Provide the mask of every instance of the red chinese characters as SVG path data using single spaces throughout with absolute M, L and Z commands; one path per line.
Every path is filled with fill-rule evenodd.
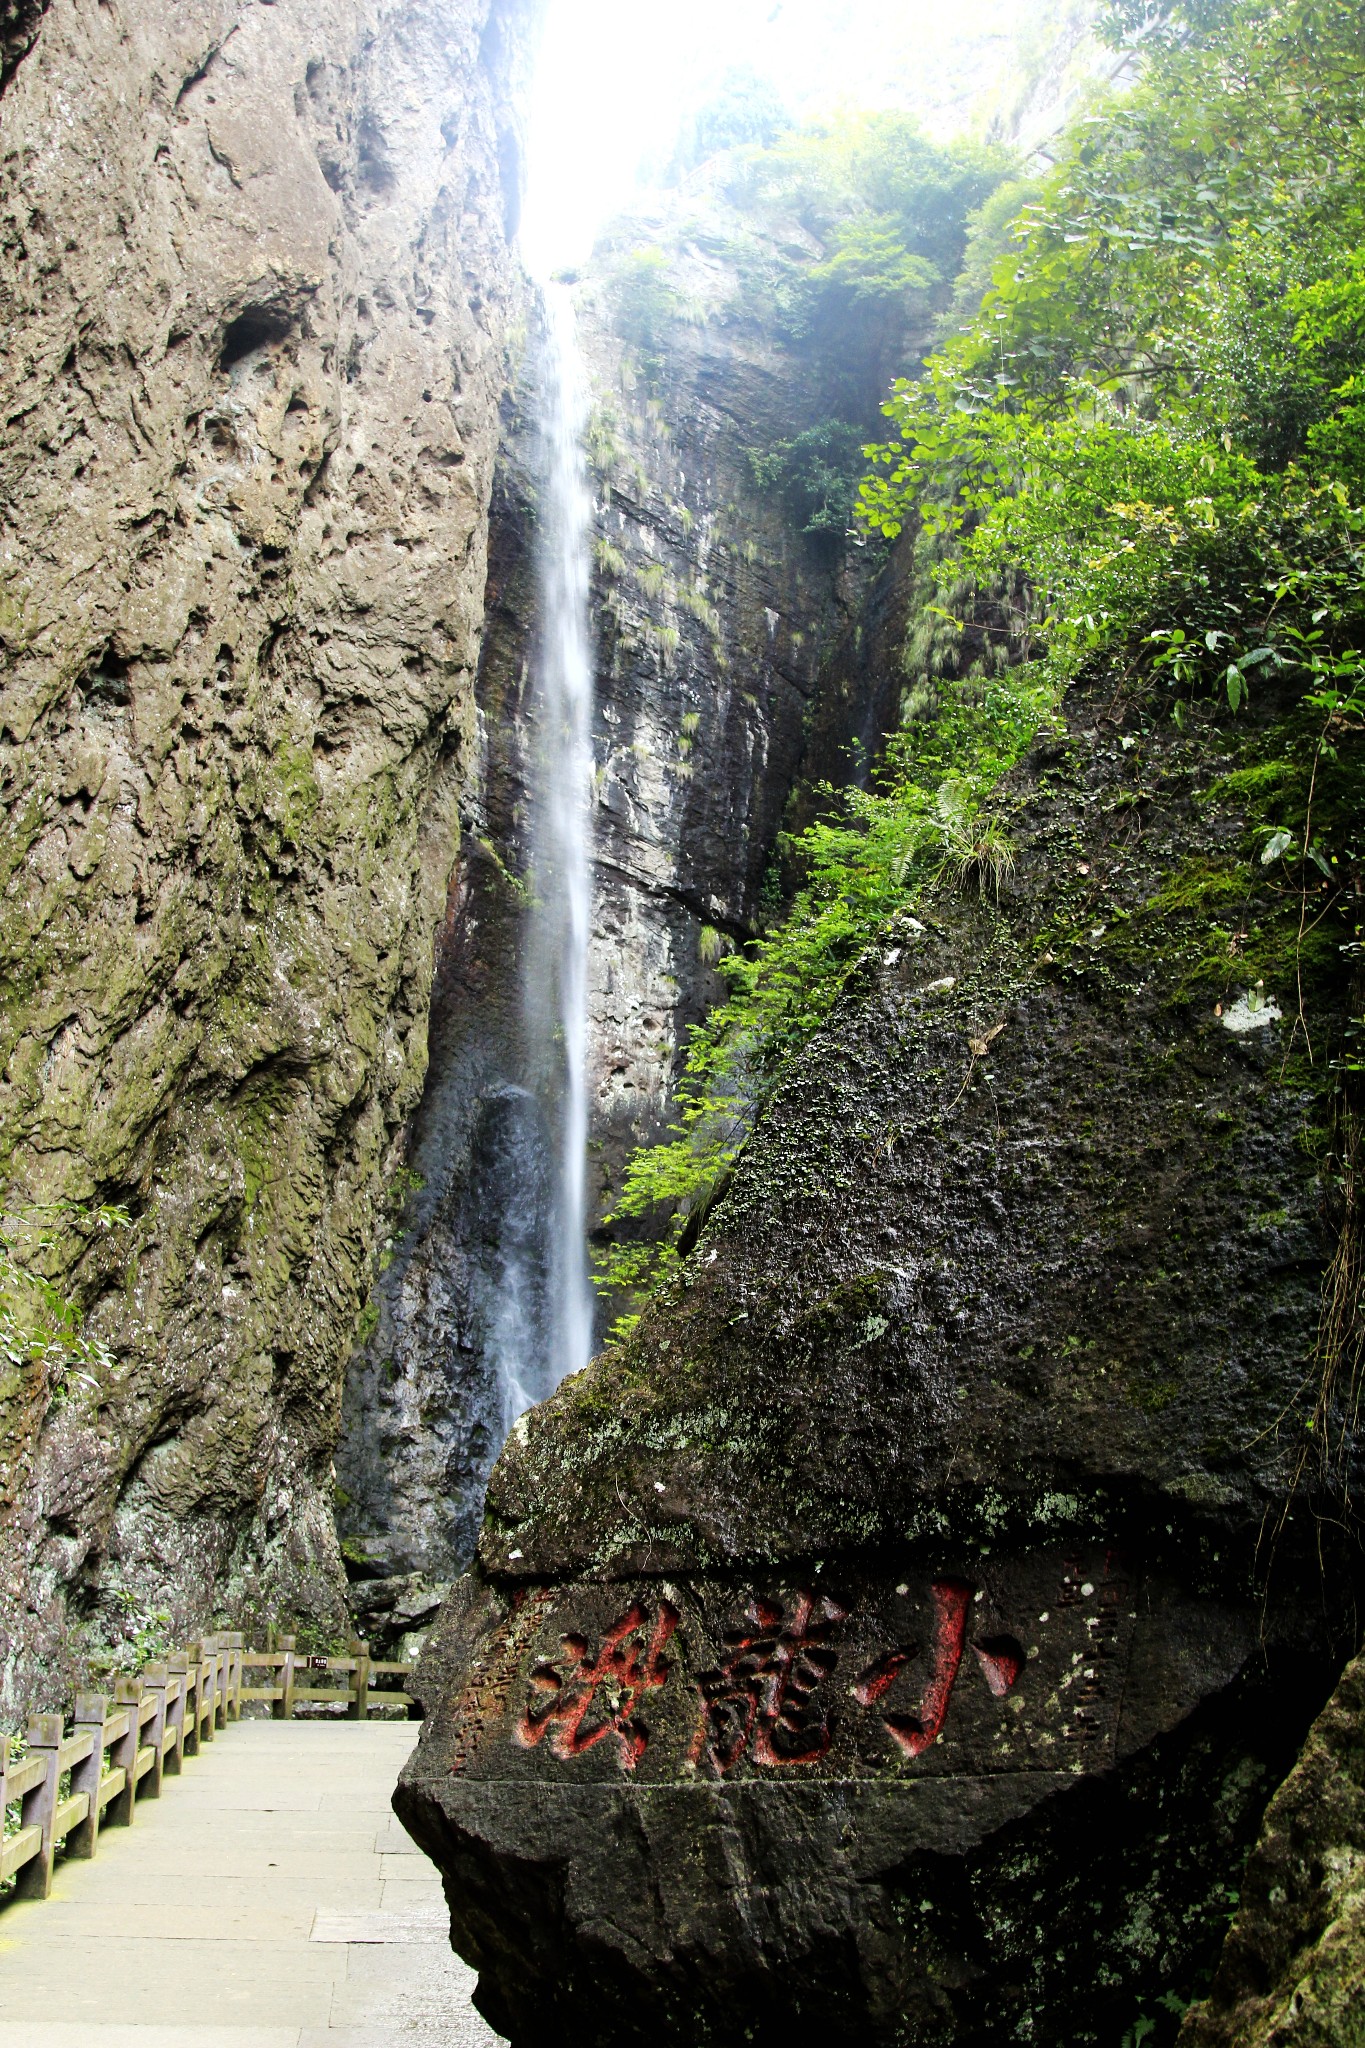
M 664 1686 L 672 1666 L 662 1655 L 681 1618 L 672 1604 L 661 1603 L 652 1627 L 645 1607 L 637 1601 L 608 1631 L 595 1658 L 585 1637 L 564 1636 L 562 1667 L 542 1659 L 529 1674 L 533 1697 L 514 1732 L 520 1746 L 533 1749 L 548 1739 L 549 1751 L 562 1762 L 585 1753 L 611 1736 L 618 1743 L 622 1767 L 633 1771 L 647 1747 L 648 1733 L 635 1711 L 645 1695 Z
M 900 1748 L 913 1759 L 921 1756 L 937 1739 L 943 1727 L 965 1647 L 968 1616 L 972 1601 L 972 1587 L 954 1579 L 933 1584 L 934 1636 L 931 1667 L 917 1713 L 884 1713 L 884 1725 Z M 887 1696 L 903 1669 L 919 1655 L 917 1646 L 907 1645 L 892 1651 L 863 1673 L 854 1689 L 854 1697 L 865 1706 L 875 1705 Z
M 1029 1656 L 1012 1634 L 973 1634 L 970 1620 L 984 1596 L 963 1580 L 944 1576 L 930 1584 L 919 1636 L 879 1650 L 887 1639 L 876 1611 L 859 1617 L 855 1604 L 799 1589 L 748 1597 L 741 1621 L 723 1630 L 718 1649 L 703 1612 L 686 1632 L 693 1650 L 680 1664 L 694 1681 L 655 1725 L 665 1769 L 683 1763 L 724 1776 L 740 1770 L 799 1770 L 820 1764 L 839 1742 L 845 1763 L 886 1753 L 887 1736 L 904 1758 L 922 1760 L 943 1737 L 965 1662 L 972 1696 L 958 1706 L 967 1747 L 979 1740 L 985 1693 L 1001 1703 L 1015 1693 Z M 640 1710 L 647 1695 L 664 1687 L 676 1667 L 664 1653 L 682 1624 L 678 1607 L 641 1597 L 611 1624 L 596 1647 L 583 1633 L 561 1635 L 562 1656 L 537 1658 L 528 1675 L 529 1699 L 511 1734 L 524 1750 L 542 1747 L 561 1764 L 582 1756 L 612 1738 L 622 1770 L 635 1771 L 649 1745 L 650 1733 Z M 1103 1657 L 1115 1625 L 1107 1610 L 1088 1625 Z M 843 1656 L 854 1670 L 870 1653 L 876 1659 L 856 1678 L 834 1683 Z M 685 1696 L 696 1700 L 694 1729 L 679 1727 Z M 953 1752 L 945 1752 L 940 1767 L 954 1767 Z M 1077 1709 L 1077 1725 L 1090 1702 L 1086 1695 Z
M 691 1756 L 695 1764 L 706 1758 L 723 1774 L 748 1755 L 757 1766 L 813 1765 L 828 1753 L 832 1741 L 828 1707 L 822 1709 L 816 1695 L 823 1681 L 834 1672 L 839 1654 L 832 1641 L 847 1612 L 832 1600 L 801 1593 L 789 1618 L 783 1605 L 756 1597 L 746 1609 L 745 1626 L 725 1632 L 723 1654 L 716 1668 L 698 1677 L 703 1712 Z

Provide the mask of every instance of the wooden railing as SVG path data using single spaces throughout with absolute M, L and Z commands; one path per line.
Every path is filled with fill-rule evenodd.
M 374 1681 L 408 1676 L 412 1664 L 372 1661 L 366 1643 L 356 1641 L 347 1657 L 300 1656 L 293 1636 L 283 1636 L 266 1652 L 246 1649 L 240 1632 L 210 1637 L 131 1677 L 117 1679 L 114 1696 L 90 1694 L 78 1697 L 69 1735 L 60 1714 L 34 1716 L 28 1727 L 24 1756 L 10 1762 L 10 1737 L 0 1734 L 0 1818 L 17 1804 L 19 1828 L 0 1843 L 0 1881 L 14 1877 L 14 1896 L 48 1897 L 58 1847 L 76 1859 L 94 1857 L 102 1827 L 132 1824 L 139 1801 L 160 1796 L 164 1776 L 179 1774 L 185 1760 L 241 1714 L 243 1701 L 269 1701 L 274 1718 L 292 1718 L 299 1703 L 346 1704 L 349 1719 L 364 1719 L 375 1708 L 412 1705 L 409 1693 Z M 346 1680 L 341 1687 L 306 1683 L 310 1677 L 336 1673 Z M 246 1685 L 246 1671 L 274 1673 L 266 1684 Z
M 309 1656 L 297 1654 L 294 1637 L 284 1636 L 273 1650 L 245 1653 L 243 1661 L 248 1668 L 272 1670 L 279 1675 L 271 1684 L 240 1687 L 240 1700 L 271 1701 L 274 1718 L 292 1718 L 296 1703 L 345 1703 L 350 1718 L 365 1719 L 373 1706 L 409 1706 L 414 1703 L 408 1692 L 374 1684 L 375 1678 L 406 1678 L 414 1668 L 412 1663 L 372 1661 L 366 1642 L 357 1642 L 347 1657 Z M 332 1673 L 341 1674 L 347 1683 L 338 1688 L 307 1682 L 312 1678 Z

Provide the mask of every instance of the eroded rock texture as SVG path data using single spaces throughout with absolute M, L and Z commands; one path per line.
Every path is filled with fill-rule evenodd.
M 48 1261 L 117 1361 L 98 1384 L 9 1369 L 0 1383 L 7 1516 L 0 1593 L 13 1685 L 31 1691 L 36 1657 L 52 1684 L 71 1609 L 123 1588 L 136 1606 L 166 1600 L 186 1619 L 250 1605 L 342 1617 L 329 1470 L 341 1384 L 400 1128 L 421 1092 L 433 940 L 457 843 L 459 792 L 470 769 L 490 487 L 505 355 L 519 149 L 509 110 L 530 7 L 519 0 L 53 0 L 0 13 L 0 600 L 5 808 L 0 1158 L 9 1204 L 125 1202 L 134 1225 L 93 1241 L 80 1220 L 61 1219 Z
M 1234 955 L 1210 958 L 1200 882 L 1244 844 L 1246 813 L 1228 770 L 1274 750 L 1274 706 L 1237 735 L 1154 724 L 1107 679 L 1075 695 L 1008 785 L 1002 810 L 1020 859 L 999 906 L 944 887 L 861 965 L 830 1025 L 789 1071 L 683 1275 L 631 1338 L 525 1420 L 494 1471 L 477 1568 L 452 1603 L 419 1682 L 432 1714 L 396 1805 L 445 1872 L 456 1946 L 480 1968 L 482 2009 L 516 2043 L 783 2042 L 803 2030 L 836 2043 L 1117 2042 L 1143 2018 L 1165 2031 L 1216 1957 L 1246 1847 L 1325 1692 L 1347 1631 L 1324 1607 L 1314 1535 L 1292 1511 L 1291 1415 L 1314 1339 L 1326 1239 L 1315 1169 L 1297 1140 L 1309 1104 L 1287 1062 L 1289 987 L 1240 992 Z
M 1193 2009 L 1181 2031 L 1181 2048 L 1351 2048 L 1365 2038 L 1365 1678 L 1360 1660 L 1350 1666 L 1312 1731 L 1301 1758 L 1272 1801 L 1242 1883 L 1238 1915 L 1228 1937 L 1209 2000 Z

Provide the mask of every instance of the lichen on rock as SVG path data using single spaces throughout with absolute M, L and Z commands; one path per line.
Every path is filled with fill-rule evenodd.
M 1365 1758 L 1365 1672 L 1359 1659 L 1352 1663 L 1313 1728 L 1297 1763 L 1273 1799 L 1242 1879 L 1238 1907 L 1208 1999 L 1189 2012 L 1180 2035 L 1181 2048 L 1348 2048 L 1365 2036 Z
M 293 1615 L 333 1634 L 347 1627 L 328 1476 L 344 1357 L 367 1289 L 371 1249 L 423 1074 L 434 931 L 458 841 L 458 799 L 468 773 L 489 500 L 511 288 L 506 233 L 516 202 L 513 99 L 530 10 L 515 0 L 251 5 L 205 0 L 151 12 L 53 2 L 5 14 L 0 176 L 3 431 L 0 581 L 5 809 L 0 1167 L 10 1208 L 121 1202 L 134 1220 L 96 1243 L 73 1221 L 49 1261 L 114 1359 L 103 1376 L 59 1390 L 30 1362 L 4 1409 L 6 1687 L 17 1697 L 59 1693 L 76 1623 L 114 1590 L 198 1624 L 229 1613 Z

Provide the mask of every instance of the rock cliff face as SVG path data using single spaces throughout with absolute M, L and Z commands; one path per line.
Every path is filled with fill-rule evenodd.
M 1365 1896 L 1361 1889 L 1365 1854 L 1365 1667 L 1356 1659 L 1314 1727 L 1298 1763 L 1271 1803 L 1241 1886 L 1241 1903 L 1217 1971 L 1211 1996 L 1190 2013 L 1180 2035 L 1181 2048 L 1349 2048 L 1365 2034 Z
M 511 106 L 531 8 L 520 0 L 182 0 L 171 8 L 56 0 L 0 10 L 0 629 L 5 807 L 0 1155 L 8 1213 L 53 1216 L 47 1271 L 83 1304 L 113 1366 L 57 1387 L 43 1366 L 7 1367 L 0 1388 L 6 1510 L 0 1604 L 12 1689 L 55 1688 L 72 1618 L 89 1607 L 171 1605 L 183 1621 L 257 1606 L 343 1616 L 329 1472 L 341 1383 L 401 1129 L 422 1088 L 433 942 L 458 841 L 458 799 L 474 761 L 474 692 L 519 173 Z M 98 1235 L 80 1212 L 93 1202 L 126 1204 L 132 1226 Z
M 1003 793 L 1019 866 L 998 907 L 942 888 L 859 970 L 830 1026 L 792 1068 L 682 1276 L 634 1335 L 520 1425 L 493 1476 L 477 1569 L 457 1592 L 418 1682 L 432 1713 L 396 1801 L 406 1823 L 445 1868 L 456 1945 L 480 1968 L 482 2009 L 518 2048 L 552 2030 L 563 2043 L 787 2041 L 799 2026 L 835 2042 L 1114 2041 L 1145 2015 L 1161 2030 L 1216 1957 L 1243 1854 L 1329 1683 L 1349 1631 L 1324 1605 L 1304 1497 L 1280 1529 L 1268 1591 L 1262 1540 L 1293 1494 L 1284 1429 L 1315 1337 L 1326 1240 L 1289 1049 L 1289 986 L 1241 990 L 1234 957 L 1209 957 L 1204 885 L 1246 840 L 1242 767 L 1275 753 L 1275 706 L 1234 739 L 1204 720 L 1181 734 L 1104 676 L 1074 694 Z
M 850 744 L 873 751 L 900 704 L 896 579 L 803 536 L 772 491 L 759 488 L 749 456 L 811 428 L 826 409 L 817 374 L 745 297 L 763 239 L 718 195 L 702 188 L 608 240 L 575 298 L 596 401 L 590 437 L 597 495 L 594 609 L 598 654 L 590 1059 L 594 1220 L 608 1207 L 628 1151 L 665 1125 L 685 1032 L 721 990 L 702 934 L 738 941 L 751 933 L 790 798 L 805 778 L 848 779 Z M 433 1007 L 431 1068 L 410 1157 L 419 1181 L 376 1296 L 381 1320 L 353 1364 L 339 1470 L 342 1532 L 369 1581 L 356 1589 L 362 1614 L 432 1612 L 434 1595 L 472 1556 L 486 1478 L 503 1433 L 486 1341 L 507 1242 L 537 1220 L 508 1216 L 506 1186 L 520 1146 L 533 1144 L 535 1075 L 519 1042 L 519 905 L 513 880 L 527 871 L 537 724 L 534 541 L 542 464 L 535 433 L 539 352 L 533 319 L 519 401 L 508 420 L 494 510 L 488 631 L 480 680 L 482 769 L 449 902 Z M 668 250 L 666 331 L 644 344 L 621 328 L 614 283 L 639 249 Z

